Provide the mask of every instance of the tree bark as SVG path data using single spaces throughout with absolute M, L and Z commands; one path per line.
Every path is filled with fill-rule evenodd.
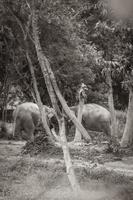
M 117 126 L 116 115 L 114 105 L 113 93 L 112 82 L 110 71 L 107 69 L 108 70 L 107 73 L 107 80 L 109 87 L 108 98 L 108 102 L 109 108 L 111 115 L 111 135 L 113 136 L 117 136 Z
M 66 166 L 66 170 L 68 177 L 70 183 L 74 192 L 77 194 L 79 193 L 80 189 L 80 187 L 77 181 L 74 171 L 70 155 L 69 148 L 67 142 L 65 131 L 66 130 L 65 128 L 65 124 L 64 117 L 62 117 L 60 121 L 60 126 L 59 124 L 60 129 L 59 132 L 61 140 L 61 144 L 63 152 L 65 164 Z
M 33 30 L 33 34 L 35 46 L 38 59 L 40 65 L 44 78 L 47 89 L 50 96 L 51 101 L 54 109 L 56 113 L 59 115 L 61 115 L 61 112 L 60 111 L 57 103 L 54 89 L 53 89 L 51 81 L 50 82 L 48 71 L 45 65 L 44 59 L 44 55 L 42 51 L 38 35 L 37 19 L 37 17 L 35 13 L 34 12 L 36 11 L 33 11 L 32 24 Z M 56 114 L 57 119 L 58 117 Z
M 61 94 L 57 84 L 56 81 L 55 77 L 52 70 L 46 57 L 45 56 L 45 61 L 49 74 L 54 90 L 64 110 L 67 115 L 72 121 L 76 127 L 80 132 L 86 140 L 86 141 L 90 141 L 91 139 L 87 131 L 86 130 L 82 125 L 82 124 L 79 123 L 77 119 L 68 106 L 65 100 Z
M 77 119 L 78 117 L 78 122 L 81 123 L 82 123 L 82 116 L 83 112 L 84 100 L 79 98 L 78 112 Z M 75 136 L 74 141 L 75 142 L 81 142 L 81 138 L 82 139 L 80 131 L 76 128 Z
M 8 88 L 9 90 L 8 81 L 8 77 L 7 73 L 8 75 L 7 71 L 7 67 L 6 69 L 6 73 L 4 82 L 3 86 L 4 84 L 3 89 L 3 96 L 2 109 L 2 121 L 5 121 L 6 105 L 8 96 Z
M 71 111 L 66 102 L 61 94 L 56 82 L 56 80 L 52 70 L 51 69 L 50 65 L 48 60 L 42 52 L 42 51 L 38 35 L 37 21 L 37 17 L 33 10 L 32 26 L 33 28 L 33 36 L 35 41 L 35 45 L 38 58 L 41 68 L 42 71 L 45 78 L 45 82 L 48 90 L 51 97 L 51 101 L 53 102 L 53 105 L 57 105 L 57 103 L 55 102 L 55 98 L 53 96 L 54 92 L 55 92 L 65 112 L 69 117 L 75 125 L 76 126 L 87 141 L 90 141 L 91 139 L 88 133 L 82 125 L 80 124 L 75 116 Z M 59 106 L 56 106 L 55 110 L 60 114 L 58 107 Z M 49 79 L 50 76 L 50 81 Z M 52 83 L 52 88 L 51 86 Z
M 133 141 L 133 88 L 130 88 L 129 99 L 128 109 L 127 114 L 127 118 L 124 132 L 121 142 L 121 147 L 127 147 L 131 145 L 132 145 Z
M 43 73 L 45 81 L 49 94 L 50 98 L 54 108 L 57 115 L 58 125 L 59 123 L 59 129 L 60 139 L 63 151 L 65 163 L 66 165 L 67 174 L 72 188 L 74 192 L 75 191 L 78 192 L 80 188 L 80 187 L 76 179 L 75 173 L 73 168 L 72 165 L 69 150 L 67 143 L 65 132 L 65 125 L 64 118 L 61 113 L 57 103 L 55 92 L 55 89 L 51 83 L 50 77 L 48 69 L 49 66 L 47 66 L 44 60 L 44 54 L 43 54 L 39 40 L 38 34 L 37 23 L 37 17 L 35 13 L 35 10 L 33 9 L 32 17 L 32 21 L 33 33 L 35 44 L 37 54 L 41 69 Z
M 84 127 L 79 123 L 77 119 L 68 106 L 65 100 L 61 94 L 56 82 L 56 80 L 49 64 L 48 60 L 47 60 L 45 56 L 46 66 L 47 66 L 50 77 L 52 84 L 52 85 L 57 96 L 64 110 L 67 115 L 72 121 L 76 127 L 80 132 L 86 140 L 86 141 L 90 141 L 91 139 L 88 133 Z
M 27 38 L 27 33 L 24 28 L 21 22 L 15 14 L 9 9 L 9 10 L 15 19 L 17 23 L 22 31 L 22 32 L 24 39 L 25 48 L 26 52 L 26 56 L 28 61 L 31 74 L 33 82 L 34 91 L 35 91 L 36 98 L 34 98 L 35 100 L 36 104 L 37 103 L 40 110 L 43 126 L 45 129 L 47 133 L 50 137 L 49 138 L 52 143 L 56 143 L 55 142 L 52 138 L 51 130 L 50 129 L 47 122 L 46 112 L 46 108 L 43 106 L 40 96 L 37 85 L 37 82 L 35 77 L 34 68 L 32 64 L 32 62 L 29 55 L 28 46 Z M 52 95 L 53 90 L 51 89 L 53 89 L 51 84 L 50 83 L 49 81 L 49 85 L 48 89 L 52 91 L 51 94 Z M 54 99 L 55 99 L 53 96 L 52 101 L 53 105 L 56 105 L 56 100 L 54 103 Z M 29 37 L 31 35 L 29 34 L 28 34 Z M 33 39 L 32 42 L 34 43 Z M 16 71 L 18 72 L 17 69 Z M 34 97 L 34 95 L 32 96 Z M 20 73 L 19 74 L 20 76 Z
M 32 64 L 32 62 L 29 55 L 28 51 L 27 50 L 26 55 L 28 61 L 31 74 L 32 79 L 33 81 L 33 85 L 35 92 L 37 100 L 37 102 L 41 115 L 42 122 L 43 126 L 46 131 L 47 135 L 48 134 L 50 142 L 52 142 L 55 146 L 55 142 L 52 136 L 51 131 L 49 127 L 47 122 L 47 118 L 46 113 L 45 106 L 43 106 L 40 96 L 37 85 L 36 76 L 35 78 L 34 68 Z

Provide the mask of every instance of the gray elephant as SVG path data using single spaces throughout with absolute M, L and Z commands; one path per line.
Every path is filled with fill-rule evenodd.
M 26 139 L 29 140 L 34 140 L 34 132 L 36 127 L 41 121 L 41 117 L 38 105 L 34 103 L 30 102 L 25 102 L 27 103 L 23 103 L 17 106 L 13 113 L 14 123 L 14 129 L 13 133 L 14 137 L 19 137 L 23 135 L 21 134 L 24 134 Z M 51 108 L 50 108 L 46 106 L 45 105 L 46 111 L 47 116 L 51 114 Z
M 101 132 L 104 132 L 107 136 L 111 135 L 111 116 L 109 111 L 105 108 L 97 104 L 93 104 L 89 103 L 91 104 L 85 104 L 83 107 L 82 119 L 82 123 L 85 128 L 89 130 Z M 70 108 L 74 113 L 77 117 L 78 107 L 79 106 L 74 106 Z

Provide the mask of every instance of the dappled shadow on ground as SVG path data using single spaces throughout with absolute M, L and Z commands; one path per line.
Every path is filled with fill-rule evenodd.
M 70 189 L 68 180 L 65 172 L 65 168 L 63 160 L 61 155 L 55 151 L 55 158 L 47 155 L 44 160 L 44 151 L 42 156 L 35 156 L 31 157 L 28 155 L 20 155 L 22 144 L 8 144 L 8 143 L 4 145 L 2 143 L 0 146 L 0 195 L 0 199 L 17 200 L 81 200 L 85 200 L 89 199 L 94 200 L 132 200 L 133 194 L 133 190 L 132 177 L 127 177 L 123 175 L 120 175 L 112 171 L 108 171 L 104 169 L 98 168 L 95 171 L 95 164 L 90 167 L 86 166 L 83 166 L 83 160 L 79 158 L 76 165 L 76 175 L 80 183 L 82 190 L 76 197 Z M 57 155 L 60 155 L 58 158 L 57 160 Z
M 95 200 L 104 200 L 102 199 L 110 200 L 121 200 L 132 199 L 133 191 L 131 181 L 123 178 L 119 179 L 113 178 L 113 174 L 102 173 L 102 178 L 99 171 L 97 175 L 92 173 L 90 176 L 90 172 L 82 169 L 77 169 L 76 172 L 78 178 L 83 192 L 79 192 L 78 196 L 74 195 L 69 186 L 69 182 L 65 173 L 65 169 L 61 162 L 50 164 L 45 164 L 37 163 L 37 158 L 35 163 L 28 161 L 28 162 L 23 158 L 16 163 L 11 166 L 6 166 L 8 169 L 8 174 L 4 174 L 10 180 L 5 180 L 6 187 L 3 188 L 4 192 L 5 198 L 12 200 L 27 200 L 31 199 L 42 200 L 67 200 L 71 199 L 80 200 L 84 200 L 88 199 Z M 109 181 L 109 176 L 111 178 Z
M 124 149 L 120 148 L 120 144 L 119 143 L 115 138 L 111 137 L 107 137 L 103 134 L 101 133 L 93 132 L 93 139 L 91 144 L 83 143 L 77 143 L 69 142 L 70 151 L 72 158 L 73 159 L 77 159 L 86 161 L 90 160 L 93 162 L 97 162 L 101 164 L 112 161 L 121 160 L 123 156 L 133 156 L 133 149 Z M 41 155 L 46 158 L 46 157 L 61 158 L 63 157 L 62 149 L 54 146 L 54 145 L 49 142 L 46 136 L 42 134 L 37 137 L 36 137 L 34 142 L 28 142 L 23 148 L 22 153 L 24 154 L 28 154 L 31 156 L 37 155 Z

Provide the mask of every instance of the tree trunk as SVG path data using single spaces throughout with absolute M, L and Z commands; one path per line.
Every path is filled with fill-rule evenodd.
M 123 147 L 127 147 L 131 145 L 132 145 L 133 141 L 133 88 L 130 88 L 129 99 L 128 109 L 127 114 L 127 118 L 124 132 L 121 142 L 121 146 Z
M 34 37 L 36 50 L 38 58 L 41 68 L 42 71 L 44 76 L 45 81 L 49 94 L 52 103 L 54 108 L 57 115 L 58 125 L 59 123 L 59 129 L 60 139 L 63 151 L 65 163 L 66 164 L 67 174 L 72 188 L 76 193 L 79 191 L 80 187 L 76 179 L 75 173 L 73 167 L 72 169 L 72 165 L 69 150 L 68 145 L 67 147 L 67 142 L 65 132 L 65 126 L 64 117 L 62 117 L 60 110 L 57 103 L 55 92 L 55 90 L 52 86 L 50 78 L 50 74 L 47 72 L 49 72 L 46 65 L 44 61 L 44 57 L 39 40 L 37 26 L 37 18 L 35 14 L 35 10 L 33 9 L 32 17 L 33 16 L 32 20 L 33 34 Z
M 86 140 L 86 141 L 90 141 L 91 139 L 87 131 L 86 130 L 82 125 L 82 124 L 79 123 L 77 119 L 68 106 L 65 100 L 61 94 L 57 84 L 56 81 L 54 74 L 52 70 L 46 57 L 44 55 L 45 63 L 46 67 L 47 67 L 50 78 L 55 92 L 64 110 L 67 115 L 72 121 L 76 127 L 80 132 Z
M 76 127 L 80 132 L 86 140 L 86 141 L 90 141 L 91 139 L 88 133 L 85 128 L 80 124 L 82 123 L 79 123 L 77 119 L 68 106 L 65 100 L 61 94 L 56 82 L 56 80 L 49 64 L 48 60 L 47 60 L 45 56 L 45 63 L 47 67 L 49 75 L 50 75 L 50 80 L 51 78 L 52 85 L 57 96 L 65 112 L 72 121 Z
M 61 115 L 56 99 L 55 94 L 55 92 L 53 88 L 50 80 L 49 77 L 48 71 L 45 65 L 44 58 L 44 54 L 43 54 L 39 40 L 38 33 L 37 21 L 37 17 L 35 13 L 34 12 L 33 10 L 32 26 L 33 28 L 33 36 L 34 38 L 36 51 L 39 63 L 44 77 L 45 82 L 48 92 L 49 93 L 52 104 L 55 111 L 59 115 Z M 58 118 L 57 114 L 56 117 Z
M 78 116 L 77 116 L 79 124 L 80 123 L 82 123 L 82 117 L 84 102 L 84 100 L 79 98 L 78 112 Z M 80 131 L 76 128 L 75 136 L 74 141 L 75 142 L 81 142 L 81 138 L 82 139 Z
M 107 80 L 109 85 L 108 100 L 109 109 L 111 114 L 111 135 L 113 136 L 117 136 L 117 126 L 116 115 L 114 105 L 113 93 L 112 82 L 110 71 L 108 69 L 107 76 Z
M 7 77 L 5 84 L 4 90 L 6 90 L 4 92 L 3 105 L 2 120 L 2 121 L 6 121 L 7 113 L 7 107 L 8 99 L 8 95 L 10 87 L 9 86 L 8 79 Z
M 50 75 L 51 81 L 56 94 L 65 112 L 72 121 L 76 127 L 80 132 L 86 140 L 86 141 L 90 141 L 91 139 L 88 133 L 85 128 L 80 124 L 82 123 L 79 123 L 77 119 L 68 106 L 65 100 L 61 94 L 56 82 L 56 80 L 52 71 L 50 67 L 50 65 L 48 65 L 48 60 L 45 61 L 47 61 L 48 70 Z M 46 57 L 44 58 L 46 59 Z
M 85 129 L 78 121 L 74 114 L 71 111 L 66 102 L 61 94 L 56 82 L 56 80 L 52 70 L 51 69 L 50 65 L 47 59 L 42 52 L 42 51 L 38 35 L 37 21 L 37 17 L 33 10 L 32 26 L 33 28 L 33 36 L 35 41 L 35 45 L 38 58 L 41 68 L 42 71 L 45 78 L 45 82 L 49 93 L 51 97 L 51 100 L 56 107 L 55 110 L 60 114 L 57 104 L 53 95 L 54 93 L 55 92 L 65 112 L 73 122 L 75 124 L 76 128 L 78 128 L 81 133 L 85 138 L 88 141 L 92 140 L 91 139 L 88 133 Z M 52 85 L 54 87 L 51 87 L 51 83 Z M 50 76 L 50 81 L 49 79 Z
M 67 142 L 65 131 L 66 130 L 65 127 L 65 123 L 64 118 L 63 116 L 60 120 L 59 125 L 60 130 L 59 131 L 60 136 L 61 140 L 61 144 L 63 152 L 65 164 L 66 166 L 66 170 L 68 177 L 69 180 L 73 190 L 77 195 L 80 191 L 80 187 L 77 181 L 74 171 L 70 155 L 69 148 Z
M 36 76 L 35 78 L 34 68 L 32 64 L 32 62 L 29 55 L 28 51 L 27 50 L 26 54 L 29 65 L 30 70 L 32 79 L 33 80 L 33 84 L 37 100 L 37 102 L 41 115 L 43 126 L 46 131 L 47 135 L 48 134 L 50 142 L 53 142 L 51 143 L 55 144 L 55 140 L 54 142 L 51 132 L 51 131 L 47 123 L 47 118 L 45 108 L 42 103 L 38 89 L 37 85 Z
M 17 23 L 21 29 L 23 34 L 25 47 L 27 60 L 28 60 L 30 70 L 33 82 L 34 91 L 35 91 L 36 98 L 34 98 L 37 103 L 40 110 L 43 126 L 45 129 L 47 133 L 50 137 L 49 138 L 52 143 L 56 143 L 55 142 L 52 138 L 51 130 L 50 129 L 47 123 L 46 112 L 46 108 L 43 106 L 40 96 L 37 85 L 37 82 L 35 77 L 34 68 L 32 64 L 32 62 L 29 55 L 28 48 L 28 43 L 26 39 L 27 39 L 27 32 L 25 31 L 23 26 L 21 22 L 15 14 L 14 16 L 14 14 L 9 8 L 9 10 L 13 16 L 16 20 Z M 53 89 L 49 80 L 48 78 L 47 80 L 47 84 L 49 84 L 47 89 L 48 89 L 49 92 L 53 98 L 52 97 L 52 102 L 55 106 L 56 104 L 56 100 L 54 103 L 54 99 L 55 99 L 52 95 Z M 17 70 L 16 70 L 18 73 L 20 75 L 19 71 Z M 35 96 L 32 93 L 33 97 Z M 35 42 L 33 41 L 32 41 L 33 43 Z

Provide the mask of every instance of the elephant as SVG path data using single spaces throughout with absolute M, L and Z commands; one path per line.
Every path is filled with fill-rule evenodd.
M 108 136 L 112 135 L 111 134 L 111 115 L 109 111 L 105 108 L 97 104 L 91 103 L 89 104 L 84 104 L 83 108 L 82 119 L 82 123 L 85 128 L 92 131 L 103 132 Z M 72 106 L 71 109 L 77 117 L 78 107 L 79 106 Z
M 29 140 L 34 140 L 34 132 L 36 127 L 41 121 L 41 116 L 38 105 L 34 103 L 30 102 L 26 102 L 17 106 L 13 113 L 14 123 L 13 133 L 14 137 L 18 137 L 22 136 L 22 133 L 25 134 L 26 139 Z M 45 106 L 46 110 L 46 114 L 48 118 L 50 116 L 52 112 L 52 108 Z

